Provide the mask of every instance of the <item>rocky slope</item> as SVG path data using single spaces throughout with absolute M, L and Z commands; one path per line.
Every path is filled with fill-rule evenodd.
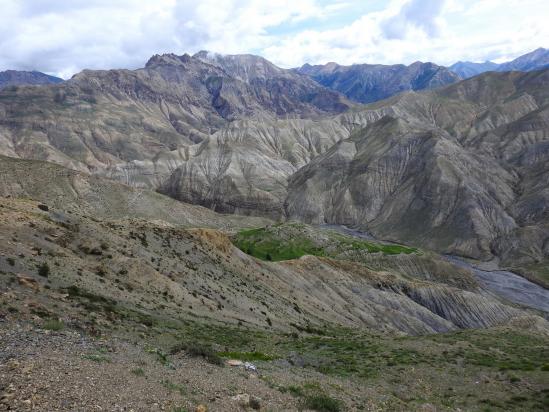
M 548 155 L 547 134 L 549 70 L 524 74 L 517 73 L 485 74 L 438 91 L 419 94 L 407 94 L 376 104 L 371 110 L 389 109 L 386 116 L 355 130 L 348 139 L 341 141 L 325 153 L 317 157 L 291 177 L 286 203 L 289 217 L 315 223 L 326 222 L 362 226 L 380 237 L 414 243 L 436 250 L 485 259 L 495 254 L 508 259 L 542 259 L 547 256 L 548 232 L 547 193 Z
M 363 103 L 374 102 L 408 90 L 415 90 L 431 89 L 450 84 L 460 80 L 460 77 L 446 68 L 432 63 L 416 62 L 408 66 L 401 65 L 357 64 L 350 66 L 344 66 L 333 63 L 312 66 L 307 64 L 296 70 L 296 72 L 307 75 L 322 85 L 338 91 L 353 100 Z
M 207 227 L 231 231 L 239 228 L 261 226 L 270 223 L 269 219 L 245 217 L 237 215 L 221 215 L 203 207 L 183 203 L 149 190 L 135 188 L 110 180 L 82 173 L 48 162 L 25 160 L 0 156 L 0 196 L 5 197 L 34 199 L 56 208 L 61 208 L 99 219 L 113 220 L 130 218 L 154 221 L 158 220 L 184 227 Z
M 57 288 L 77 287 L 133 307 L 141 300 L 150 302 L 149 311 L 160 305 L 183 315 L 182 303 L 188 300 L 188 316 L 206 317 L 218 321 L 250 323 L 257 326 L 267 325 L 286 330 L 292 323 L 359 325 L 414 334 L 502 324 L 517 316 L 527 315 L 512 306 L 499 301 L 481 288 L 468 272 L 447 263 L 440 263 L 435 256 L 426 256 L 393 264 L 375 258 L 377 270 L 369 269 L 365 266 L 381 252 L 390 261 L 402 254 L 412 256 L 419 252 L 409 248 L 367 243 L 361 248 L 353 238 L 327 230 L 309 228 L 302 225 L 275 226 L 269 245 L 281 242 L 314 243 L 315 250 L 325 251 L 317 257 L 310 256 L 284 262 L 264 262 L 246 255 L 234 247 L 224 233 L 213 229 L 183 229 L 199 225 L 230 231 L 262 221 L 221 215 L 200 207 L 186 205 L 147 191 L 137 191 L 119 184 L 69 171 L 58 166 L 36 162 L 2 159 L 0 194 L 4 196 L 1 211 L 4 237 L 0 270 L 15 275 L 37 277 L 36 268 L 47 263 L 55 273 L 47 279 Z M 46 206 L 24 199 L 29 197 L 46 202 Z M 422 270 L 404 269 L 416 266 L 423 261 Z M 170 299 L 157 291 L 166 289 Z M 263 310 L 248 310 L 263 306 Z M 243 284 L 255 285 L 242 288 Z
M 264 226 L 264 219 L 219 215 L 210 210 L 177 202 L 161 195 L 67 169 L 51 163 L 0 157 L 0 347 L 0 410 L 84 410 L 93 409 L 176 410 L 238 411 L 243 409 L 296 410 L 423 410 L 446 407 L 478 409 L 489 401 L 510 409 L 543 409 L 546 388 L 549 324 L 543 314 L 501 299 L 483 288 L 468 271 L 425 251 L 398 245 L 362 240 L 330 230 L 292 223 L 236 231 L 251 224 Z M 253 362 L 253 367 L 225 366 L 228 360 Z M 296 259 L 278 260 L 291 252 Z
M 135 219 L 102 220 L 57 208 L 41 211 L 36 202 L 6 199 L 2 204 L 2 233 L 6 236 L 2 243 L 0 270 L 19 283 L 31 282 L 42 288 L 40 266 L 49 266 L 48 284 L 53 292 L 65 291 L 76 296 L 98 295 L 109 301 L 117 302 L 120 309 L 143 310 L 156 316 L 176 316 L 189 319 L 198 318 L 210 321 L 289 331 L 292 324 L 305 328 L 307 324 L 323 327 L 327 325 L 368 328 L 384 331 L 400 332 L 412 335 L 507 324 L 513 319 L 528 318 L 530 323 L 544 325 L 541 318 L 499 300 L 479 287 L 470 277 L 459 288 L 445 284 L 444 265 L 441 271 L 434 269 L 431 281 L 402 275 L 388 268 L 374 271 L 361 264 L 343 259 L 332 259 L 309 256 L 285 262 L 263 262 L 250 257 L 235 248 L 223 233 L 210 229 L 185 229 L 158 221 L 154 222 Z M 51 298 L 48 291 L 41 299 Z
M 63 82 L 63 79 L 35 71 L 24 71 L 9 70 L 0 72 L 0 89 L 10 86 L 32 85 L 51 84 L 57 84 Z
M 534 312 L 510 304 L 482 290 L 468 272 L 424 254 L 386 255 L 366 250 L 350 255 L 337 244 L 354 240 L 303 225 L 281 225 L 253 232 L 279 239 L 312 239 L 325 249 L 343 250 L 333 257 L 306 256 L 282 262 L 257 260 L 234 247 L 224 233 L 213 229 L 187 229 L 158 220 L 96 218 L 105 212 L 85 214 L 63 206 L 46 208 L 34 200 L 0 197 L 0 343 L 4 349 L 0 355 L 1 392 L 0 407 L 5 410 L 63 410 L 131 407 L 138 411 L 184 408 L 192 410 L 237 411 L 253 405 L 243 395 L 254 395 L 256 407 L 274 410 L 322 410 L 323 404 L 335 405 L 332 410 L 362 409 L 367 404 L 379 410 L 424 410 L 426 405 L 448 405 L 448 392 L 452 387 L 452 403 L 475 410 L 486 398 L 526 408 L 539 406 L 545 389 L 548 322 Z M 227 359 L 252 361 L 258 372 L 241 367 L 222 367 Z M 520 402 L 509 397 L 520 392 Z M 485 332 L 468 329 L 489 327 Z

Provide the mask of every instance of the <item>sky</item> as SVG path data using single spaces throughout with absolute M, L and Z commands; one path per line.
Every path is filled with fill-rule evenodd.
M 420 60 L 449 65 L 459 60 L 503 62 L 540 47 L 549 47 L 549 0 L 227 0 L 0 0 L 0 70 L 36 70 L 67 78 L 84 69 L 138 68 L 143 66 L 151 55 L 166 53 L 183 54 L 206 50 L 224 54 L 252 53 L 260 55 L 282 67 L 296 67 L 306 63 L 321 64 L 333 61 L 343 64 L 363 63 L 408 64 Z

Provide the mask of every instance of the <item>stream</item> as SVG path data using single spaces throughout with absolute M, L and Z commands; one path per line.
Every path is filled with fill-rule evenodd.
M 506 298 L 511 301 L 517 303 L 547 312 L 549 313 L 549 290 L 542 287 L 512 272 L 503 270 L 498 270 L 488 271 L 480 269 L 476 266 L 456 256 L 446 255 L 445 258 L 458 266 L 471 270 L 476 277 L 486 288 L 499 295 Z

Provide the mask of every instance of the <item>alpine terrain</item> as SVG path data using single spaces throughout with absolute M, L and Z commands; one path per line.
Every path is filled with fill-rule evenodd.
M 0 75 L 0 410 L 219 411 L 261 410 L 268 411 L 423 411 L 548 410 L 549 397 L 549 68 L 543 66 L 541 49 L 507 64 L 475 66 L 461 63 L 448 68 L 428 62 L 408 65 L 308 65 L 287 70 L 253 54 L 225 55 L 202 50 L 194 55 L 156 54 L 139 69 L 83 70 L 64 82 L 36 73 Z

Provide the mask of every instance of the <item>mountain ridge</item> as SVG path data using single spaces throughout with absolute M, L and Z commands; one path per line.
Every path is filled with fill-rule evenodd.
M 519 71 L 526 71 L 539 70 L 549 66 L 549 50 L 541 47 L 533 51 L 520 56 L 510 61 L 498 64 L 490 61 L 486 61 L 483 63 L 478 63 L 467 61 L 459 61 L 448 67 L 451 70 L 463 78 L 468 78 L 489 71 L 510 71 L 514 70 Z
M 58 84 L 63 82 L 63 79 L 40 72 L 36 71 L 29 71 L 8 70 L 0 72 L 0 89 L 11 86 L 32 85 Z
M 295 71 L 309 76 L 324 86 L 329 87 L 342 93 L 351 99 L 363 103 L 369 103 L 386 98 L 398 93 L 409 90 L 419 90 L 435 88 L 461 80 L 458 76 L 444 67 L 431 63 L 415 62 L 407 66 L 402 64 L 392 65 L 368 64 L 357 64 L 349 66 L 343 66 L 336 63 L 329 63 L 325 65 L 305 65 Z

